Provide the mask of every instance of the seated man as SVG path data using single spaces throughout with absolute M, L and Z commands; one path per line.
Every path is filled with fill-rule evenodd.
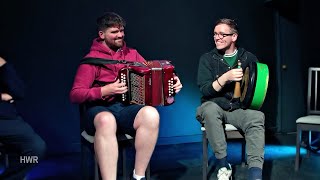
M 249 170 L 248 177 L 249 180 L 255 180 L 262 179 L 262 170 L 264 159 L 265 132 L 264 121 L 264 114 L 259 111 L 248 109 L 241 109 L 240 100 L 234 97 L 235 82 L 241 80 L 243 76 L 243 69 L 237 67 L 237 59 L 241 62 L 243 68 L 250 62 L 257 62 L 256 56 L 242 48 L 236 46 L 238 32 L 236 23 L 230 19 L 221 19 L 217 21 L 213 30 L 213 36 L 216 47 L 211 51 L 202 55 L 200 59 L 198 71 L 198 84 L 202 96 L 201 100 L 202 104 L 197 110 L 197 119 L 205 126 L 208 140 L 211 145 L 215 155 L 219 169 L 218 174 L 218 179 L 230 179 L 232 172 L 231 167 L 227 160 L 227 145 L 224 132 L 223 123 L 229 123 L 242 130 L 245 134 L 246 143 L 247 161 Z
M 23 86 L 22 82 L 11 65 L 7 63 L 4 59 L 0 57 L 0 92 L 1 96 L 0 103 L 0 141 L 5 147 L 6 151 L 9 155 L 9 167 L 5 169 L 3 173 L 0 175 L 0 179 L 9 180 L 22 180 L 26 175 L 30 169 L 38 163 L 40 159 L 44 157 L 46 149 L 46 145 L 42 138 L 37 134 L 34 131 L 30 125 L 26 123 L 18 113 L 15 106 L 15 102 L 20 99 L 24 96 Z M 34 161 L 33 163 L 25 163 L 20 160 L 27 157 L 33 157 Z
M 138 105 L 134 104 L 130 105 L 123 104 L 119 99 L 119 95 L 128 91 L 128 87 L 117 79 L 118 71 L 126 65 L 120 64 L 109 64 L 100 66 L 89 64 L 81 64 L 78 68 L 70 95 L 72 103 L 86 103 L 88 120 L 86 130 L 89 134 L 94 135 L 94 147 L 102 178 L 105 180 L 116 180 L 117 174 L 118 148 L 116 133 L 117 131 L 128 134 L 135 135 L 135 143 L 136 155 L 133 173 L 133 178 L 138 180 L 145 179 L 145 172 L 155 147 L 158 135 L 159 127 L 159 115 L 155 107 Z M 89 58 L 99 58 L 113 60 L 124 60 L 132 62 L 145 62 L 145 59 L 134 49 L 127 47 L 124 41 L 124 31 L 125 23 L 124 19 L 117 14 L 108 12 L 97 19 L 98 31 L 98 38 L 94 39 L 89 53 L 84 57 Z M 176 83 L 173 86 L 177 94 L 182 87 L 179 78 L 175 76 Z M 99 82 L 96 86 L 94 82 Z

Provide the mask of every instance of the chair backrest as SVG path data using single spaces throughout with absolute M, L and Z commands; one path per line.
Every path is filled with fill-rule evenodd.
M 308 115 L 313 114 L 319 114 L 320 116 L 320 104 L 318 100 L 318 91 L 320 88 L 320 67 L 311 67 L 309 68 L 308 77 L 308 88 L 307 107 L 307 111 Z

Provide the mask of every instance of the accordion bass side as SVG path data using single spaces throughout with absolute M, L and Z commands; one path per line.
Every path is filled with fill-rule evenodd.
M 133 104 L 147 105 L 154 106 L 165 106 L 170 105 L 174 103 L 174 97 L 175 93 L 173 88 L 174 82 L 174 67 L 169 61 L 165 60 L 154 60 L 152 61 L 148 61 L 145 63 L 137 63 L 131 64 L 123 68 L 119 72 L 119 77 L 120 81 L 125 83 L 128 88 L 127 92 L 121 95 L 122 102 Z

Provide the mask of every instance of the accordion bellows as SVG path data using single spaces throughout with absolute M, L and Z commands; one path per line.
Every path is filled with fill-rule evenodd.
M 119 72 L 119 77 L 120 81 L 126 83 L 128 90 L 126 93 L 121 95 L 121 100 L 126 103 L 135 104 L 155 106 L 165 106 L 170 105 L 174 103 L 174 97 L 175 93 L 173 87 L 174 83 L 174 66 L 167 60 L 155 60 L 151 61 L 147 61 L 146 63 L 137 63 L 131 64 L 123 68 Z

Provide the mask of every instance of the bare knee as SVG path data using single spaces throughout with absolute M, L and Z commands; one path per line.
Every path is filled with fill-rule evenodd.
M 151 128 L 158 129 L 159 127 L 159 121 L 160 117 L 158 112 L 154 107 L 148 106 L 144 106 L 146 107 L 141 108 L 138 113 L 135 120 L 134 125 L 135 129 L 140 126 L 143 125 L 143 126 L 147 126 Z
M 101 112 L 97 114 L 94 119 L 94 125 L 96 129 L 96 131 L 99 131 L 107 133 L 114 133 L 115 135 L 117 128 L 117 126 L 115 117 L 109 112 Z

